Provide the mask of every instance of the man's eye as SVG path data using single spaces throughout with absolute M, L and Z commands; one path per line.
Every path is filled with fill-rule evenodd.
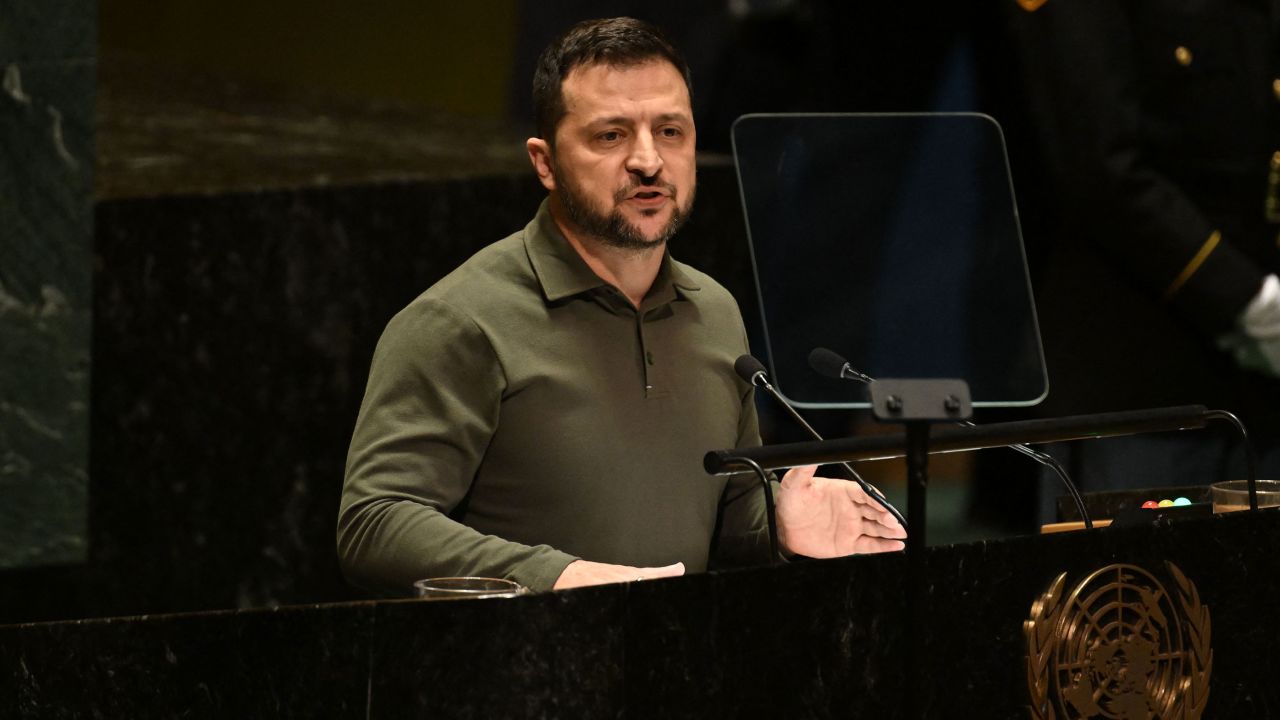
M 670 138 L 677 137 L 681 135 L 681 131 L 677 128 L 673 127 L 666 127 L 662 128 L 660 132 L 662 136 Z
M 607 142 L 615 142 L 621 138 L 621 134 L 616 131 L 609 131 L 602 133 L 598 136 L 600 140 Z

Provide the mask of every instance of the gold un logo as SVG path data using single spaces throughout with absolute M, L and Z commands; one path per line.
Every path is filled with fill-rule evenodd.
M 1172 563 L 1165 564 L 1178 589 L 1174 596 L 1151 574 L 1136 565 L 1114 564 L 1093 572 L 1064 596 L 1066 573 L 1060 574 L 1034 603 L 1023 629 L 1028 643 L 1027 676 L 1031 701 L 1031 717 L 1037 720 L 1066 720 L 1101 718 L 1118 720 L 1199 719 L 1207 703 L 1212 662 L 1210 615 L 1193 583 Z

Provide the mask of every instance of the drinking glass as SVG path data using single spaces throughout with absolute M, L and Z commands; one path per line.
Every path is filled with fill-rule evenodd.
M 1213 513 L 1219 513 L 1245 510 L 1249 508 L 1248 482 L 1244 480 L 1232 480 L 1214 483 L 1210 486 L 1212 497 Z M 1280 480 L 1263 480 L 1256 480 L 1258 507 L 1280 506 Z
M 516 597 L 529 594 L 529 590 L 513 581 L 504 579 L 479 577 L 445 577 L 418 580 L 414 584 L 415 594 L 418 598 L 435 600 L 452 599 L 503 598 Z

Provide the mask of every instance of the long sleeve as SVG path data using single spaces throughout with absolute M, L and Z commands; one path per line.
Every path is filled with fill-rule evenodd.
M 1201 200 L 1209 194 L 1231 192 L 1211 174 L 1192 169 L 1209 157 L 1220 168 L 1228 157 L 1253 158 L 1253 150 L 1230 147 L 1234 137 L 1245 135 L 1231 124 L 1245 122 L 1229 109 L 1240 103 L 1216 102 L 1228 86 L 1241 85 L 1223 52 L 1232 39 L 1212 36 L 1221 24 L 1182 15 L 1173 7 L 1139 16 L 1144 4 L 1117 0 L 1050 0 L 1033 13 L 1014 9 L 1013 30 L 1020 47 L 1024 83 L 1049 173 L 1054 177 L 1062 216 L 1073 218 L 1077 242 L 1094 242 L 1104 249 L 1152 296 L 1163 299 L 1208 338 L 1229 329 L 1261 284 L 1264 272 L 1240 247 L 1228 228 L 1220 227 Z M 1196 175 L 1194 192 L 1185 183 Z M 1179 178 L 1171 175 L 1172 168 L 1183 168 Z
M 414 580 L 429 577 L 467 575 L 509 578 L 538 591 L 548 589 L 574 557 L 545 545 L 528 546 L 478 532 L 449 517 L 465 501 L 499 419 L 499 409 L 505 382 L 503 370 L 487 338 L 471 319 L 443 302 L 419 299 L 391 320 L 375 352 L 366 393 L 349 451 L 338 526 L 338 550 L 343 571 L 351 581 L 366 588 L 392 594 L 408 594 Z
M 723 494 L 717 535 L 713 540 L 711 563 L 713 567 L 740 566 L 771 562 L 766 509 L 762 486 L 757 475 L 752 472 L 731 475 Z M 747 448 L 761 445 L 758 416 L 754 401 L 754 390 L 749 388 L 742 398 L 736 447 Z M 775 492 L 778 485 L 774 482 Z

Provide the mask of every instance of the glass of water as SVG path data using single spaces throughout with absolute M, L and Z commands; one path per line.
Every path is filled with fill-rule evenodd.
M 438 600 L 447 599 L 503 598 L 516 597 L 529 594 L 529 589 L 507 579 L 477 577 L 446 577 L 417 580 L 414 584 L 415 594 L 417 598 Z
M 1233 480 L 1215 483 L 1210 486 L 1212 496 L 1213 512 L 1218 513 L 1239 511 L 1249 509 L 1248 481 L 1244 480 Z M 1258 479 L 1256 484 L 1258 503 L 1258 508 L 1280 506 L 1280 481 Z

